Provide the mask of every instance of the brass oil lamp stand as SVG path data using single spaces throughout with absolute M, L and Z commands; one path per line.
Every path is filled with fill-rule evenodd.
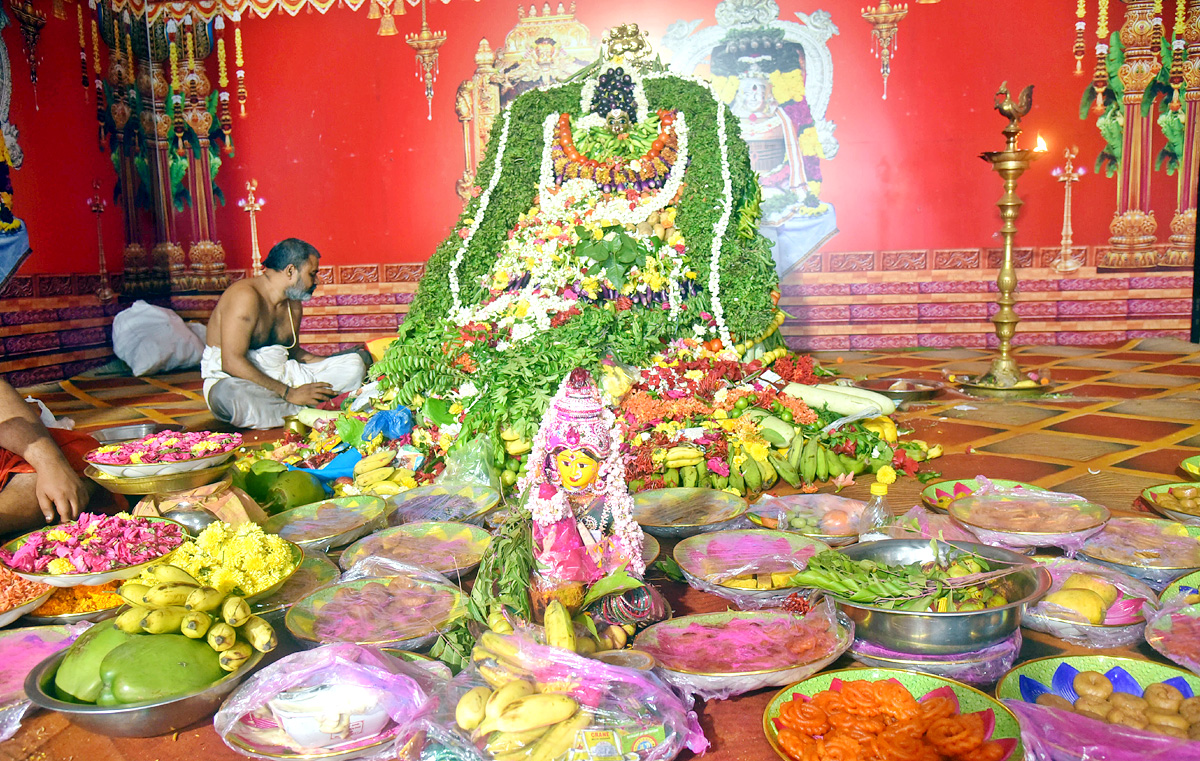
M 1017 180 L 1030 166 L 1039 151 L 1017 148 L 1017 141 L 1022 131 L 1019 120 L 1029 112 L 1032 105 L 1032 85 L 1025 88 L 1014 102 L 1004 82 L 995 96 L 995 108 L 1010 119 L 1003 131 L 1006 139 L 1005 150 L 983 152 L 980 157 L 989 162 L 1004 181 L 1004 193 L 997 202 L 1002 219 L 1003 255 L 997 281 L 999 294 L 997 300 L 999 309 L 992 318 L 999 344 L 998 352 L 989 371 L 981 376 L 964 380 L 961 386 L 970 393 L 989 395 L 1007 395 L 1046 391 L 1045 383 L 1024 375 L 1012 353 L 1012 341 L 1019 318 L 1014 309 L 1018 284 L 1013 255 L 1013 242 L 1016 232 L 1015 222 L 1023 202 L 1016 193 Z

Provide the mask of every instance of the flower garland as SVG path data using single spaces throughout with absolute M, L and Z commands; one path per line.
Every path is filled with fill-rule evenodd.
M 458 314 L 462 308 L 458 275 L 458 269 L 461 264 L 471 240 L 480 226 L 490 201 L 491 196 L 501 176 L 503 159 L 508 140 L 511 117 L 511 108 L 504 108 L 503 122 L 491 177 L 487 188 L 481 196 L 479 206 L 468 228 L 460 231 L 462 240 L 450 265 L 448 276 L 453 301 L 452 316 Z

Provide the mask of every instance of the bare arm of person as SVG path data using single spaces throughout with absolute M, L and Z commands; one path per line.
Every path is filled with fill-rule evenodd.
M 222 369 L 230 376 L 250 381 L 275 393 L 289 403 L 305 406 L 317 404 L 333 397 L 332 387 L 327 383 L 313 383 L 293 388 L 266 375 L 251 362 L 248 357 L 252 335 L 257 321 L 259 304 L 256 296 L 250 289 L 228 293 L 230 299 L 222 316 L 221 333 L 221 349 Z
M 64 521 L 75 520 L 88 500 L 87 490 L 33 409 L 7 382 L 0 380 L 0 447 L 19 455 L 34 468 L 37 477 L 35 490 L 40 509 L 47 522 L 52 522 L 56 514 Z

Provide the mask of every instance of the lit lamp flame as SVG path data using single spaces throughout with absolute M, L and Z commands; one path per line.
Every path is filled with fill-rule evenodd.
M 1046 152 L 1048 148 L 1047 144 L 1043 137 L 1039 134 L 1037 137 L 1037 142 L 1035 152 Z

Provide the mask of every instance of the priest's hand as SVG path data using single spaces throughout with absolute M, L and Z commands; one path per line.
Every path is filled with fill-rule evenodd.
M 289 389 L 284 396 L 284 400 L 292 404 L 308 407 L 314 407 L 336 396 L 330 383 L 320 382 L 315 382 Z
M 58 462 L 45 463 L 36 469 L 36 481 L 35 492 L 39 506 L 47 523 L 53 523 L 57 518 L 63 522 L 73 521 L 77 519 L 82 508 L 86 507 L 90 497 L 85 486 L 78 476 L 61 457 Z

